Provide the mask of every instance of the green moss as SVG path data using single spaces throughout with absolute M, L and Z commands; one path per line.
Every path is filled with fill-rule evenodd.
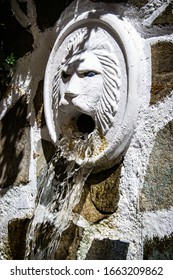
M 1 45 L 0 52 L 0 100 L 6 96 L 7 89 L 11 81 L 12 77 L 13 70 L 16 64 L 16 58 L 13 52 L 11 53 L 7 56 L 5 56 L 3 49 L 3 48 Z

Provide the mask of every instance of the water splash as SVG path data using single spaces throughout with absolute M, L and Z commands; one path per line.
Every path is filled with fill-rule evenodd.
M 48 166 L 47 169 L 41 178 L 38 184 L 38 193 L 36 201 L 36 207 L 33 218 L 28 229 L 26 240 L 26 250 L 25 259 L 41 259 L 39 260 L 48 259 L 55 259 L 55 255 L 61 235 L 65 229 L 67 229 L 70 223 L 71 214 L 73 209 L 80 199 L 85 182 L 91 171 L 91 169 L 86 168 L 85 164 L 88 156 L 88 146 L 86 140 L 82 149 L 81 142 L 80 145 L 80 154 L 81 152 L 81 148 L 85 159 L 81 165 L 78 165 L 74 159 L 69 158 L 65 151 L 66 145 L 66 139 L 62 139 L 61 144 Z

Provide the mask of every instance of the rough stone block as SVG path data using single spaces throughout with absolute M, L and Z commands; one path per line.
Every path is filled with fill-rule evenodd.
M 37 176 L 40 176 L 41 174 L 41 173 L 47 165 L 50 160 L 54 154 L 55 153 L 55 149 L 54 145 L 50 142 L 43 139 L 42 139 L 38 141 L 37 146 L 37 150 L 35 155 L 37 167 Z
M 102 172 L 99 174 L 95 174 L 95 180 L 93 180 L 93 184 L 91 186 L 91 199 L 97 210 L 101 212 L 101 213 L 108 214 L 113 213 L 116 211 L 119 200 L 119 187 L 118 189 L 120 176 L 121 168 L 121 164 L 120 164 L 109 170 L 104 171 L 106 172 Z M 105 178 L 103 177 L 106 176 Z
M 117 240 L 104 239 L 102 240 L 94 239 L 96 240 L 93 240 L 92 244 L 86 258 L 88 260 L 125 260 L 127 255 L 129 243 Z
M 62 259 L 74 260 L 77 258 L 76 254 L 79 246 L 82 235 L 83 229 L 80 227 L 79 227 L 71 222 L 70 226 L 62 233 L 57 250 L 55 255 L 55 259 L 64 260 Z
M 103 219 L 108 217 L 110 215 L 108 214 L 104 214 L 99 211 L 95 206 L 91 199 L 90 186 L 91 185 L 85 184 L 85 186 L 84 186 L 81 198 L 79 202 L 75 207 L 73 210 L 74 213 L 77 213 L 84 217 L 88 222 L 97 222 Z
M 25 252 L 26 238 L 26 234 L 27 228 L 29 224 L 30 219 L 26 219 L 15 219 L 10 221 L 8 225 L 8 235 L 9 245 L 11 250 L 12 256 L 14 260 L 20 260 L 24 259 Z
M 165 24 L 163 25 L 169 24 L 173 24 L 173 16 L 172 9 L 172 5 L 169 5 L 163 13 L 154 21 L 154 25 L 158 25 Z
M 152 78 L 153 78 L 152 82 L 151 99 L 150 104 L 155 104 L 159 101 L 163 100 L 166 96 L 170 94 L 170 93 L 173 89 L 173 44 L 170 42 L 161 42 L 152 46 Z
M 161 239 L 160 239 L 157 237 L 153 238 L 153 240 L 147 240 L 144 245 L 144 260 L 173 260 L 173 235 L 169 236 L 171 237 L 165 237 Z
M 173 191 L 172 193 L 173 185 L 173 155 L 171 151 L 173 150 L 173 123 L 172 121 L 162 129 L 157 135 L 154 147 L 150 156 L 149 163 L 147 171 L 145 178 L 144 185 L 141 195 L 140 200 L 140 207 L 142 211 L 149 211 L 163 209 L 169 209 L 173 204 Z

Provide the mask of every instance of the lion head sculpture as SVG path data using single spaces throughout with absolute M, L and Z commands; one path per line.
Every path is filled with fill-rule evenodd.
M 79 164 L 84 162 L 96 169 L 108 168 L 118 160 L 125 151 L 133 134 L 140 108 L 144 104 L 148 103 L 149 97 L 144 94 L 145 92 L 148 63 L 146 58 L 145 49 L 147 49 L 140 37 L 131 25 L 124 22 L 115 15 L 107 13 L 104 15 L 97 13 L 92 14 L 92 20 L 87 12 L 69 22 L 61 31 L 55 43 L 47 65 L 44 92 L 44 97 L 45 113 L 48 129 L 52 140 L 56 146 L 61 146 L 66 156 L 74 159 Z

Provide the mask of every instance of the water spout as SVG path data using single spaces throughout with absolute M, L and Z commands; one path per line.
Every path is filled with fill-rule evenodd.
M 38 185 L 38 193 L 36 201 L 36 206 L 33 218 L 29 226 L 27 234 L 26 250 L 25 259 L 54 259 L 55 257 L 56 250 L 58 250 L 58 243 L 63 232 L 69 225 L 71 216 L 73 209 L 80 199 L 83 187 L 87 178 L 91 171 L 91 169 L 85 168 L 85 165 L 77 165 L 74 160 L 68 160 L 63 154 L 60 148 L 58 149 L 48 166 L 47 169 L 42 176 Z

